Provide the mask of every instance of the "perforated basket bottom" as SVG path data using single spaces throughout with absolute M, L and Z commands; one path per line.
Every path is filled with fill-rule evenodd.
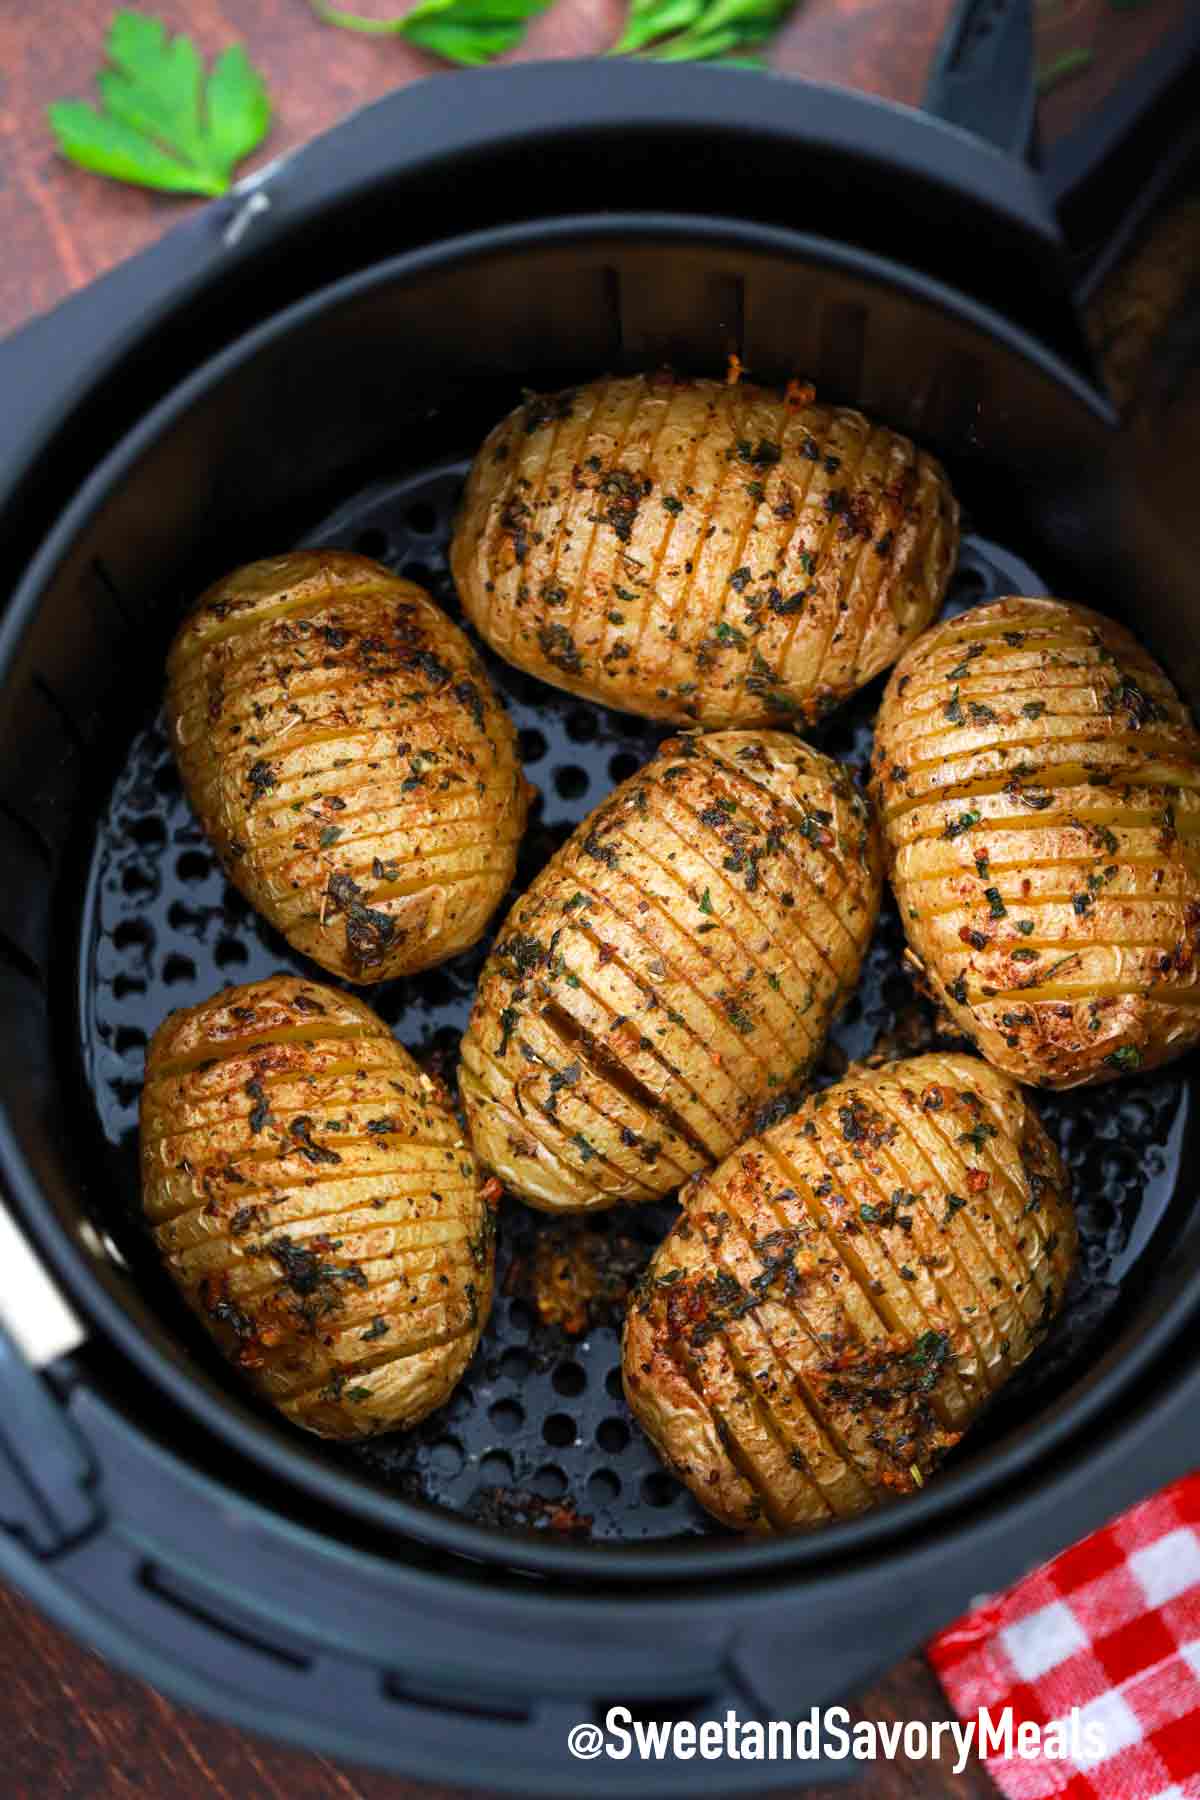
M 619 1370 L 619 1306 L 594 1307 L 578 1336 L 543 1321 L 527 1290 L 540 1239 L 563 1225 L 506 1200 L 502 1210 L 495 1308 L 477 1355 L 450 1404 L 416 1430 L 352 1449 L 305 1439 L 315 1455 L 354 1465 L 397 1492 L 500 1523 L 626 1540 L 693 1534 L 714 1528 L 684 1489 L 663 1468 L 624 1407 Z M 169 1009 L 198 1002 L 225 984 L 310 968 L 226 883 L 182 794 L 159 717 L 138 732 L 98 822 L 80 937 L 80 1047 L 108 1172 L 108 1203 L 96 1223 L 194 1352 L 229 1383 L 234 1382 L 159 1270 L 140 1222 L 136 1144 L 138 1100 L 145 1042 Z M 971 1438 L 976 1445 L 1012 1427 L 1081 1369 L 1122 1290 L 1154 1262 L 1152 1239 L 1172 1196 L 1187 1082 L 1171 1072 L 1039 1103 L 1072 1171 L 1082 1239 L 1080 1274 L 1050 1342 L 1012 1384 Z M 482 652 L 519 728 L 524 764 L 542 794 L 523 847 L 516 881 L 521 891 L 584 815 L 653 752 L 665 729 L 574 700 L 515 671 Z M 428 587 L 452 616 L 461 618 L 446 565 L 450 527 L 466 464 L 455 463 L 370 488 L 314 528 L 304 543 L 359 549 Z M 835 1028 L 825 1079 L 887 1035 L 904 1049 L 928 1044 L 932 1022 L 902 969 L 902 931 L 894 906 L 886 903 L 858 990 Z M 411 1050 L 451 1080 L 486 943 L 442 968 L 368 992 L 371 1003 Z M 571 1226 L 562 1242 L 574 1262 L 582 1249 L 616 1284 L 643 1263 L 675 1213 L 667 1204 L 617 1211 Z M 955 610 L 1001 593 L 1046 591 L 1035 573 L 999 546 L 969 535 L 950 599 Z M 824 749 L 851 763 L 865 764 L 881 684 L 874 684 L 817 735 Z

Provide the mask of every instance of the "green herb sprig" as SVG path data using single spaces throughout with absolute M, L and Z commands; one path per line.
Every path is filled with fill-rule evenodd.
M 666 61 L 715 60 L 758 67 L 760 59 L 746 54 L 767 40 L 789 14 L 796 0 L 632 0 L 626 27 L 612 54 L 639 55 Z
M 382 19 L 367 17 L 327 4 L 325 0 L 309 0 L 313 11 L 321 21 L 348 31 L 377 36 L 401 36 L 418 47 L 451 63 L 468 67 L 484 65 L 515 48 L 522 41 L 529 21 L 552 4 L 554 0 L 420 0 L 401 17 Z
M 161 20 L 124 8 L 114 15 L 106 44 L 107 64 L 96 77 L 101 107 L 77 100 L 55 101 L 47 111 L 61 153 L 76 164 L 116 180 L 166 191 L 216 196 L 228 191 L 236 164 L 258 146 L 270 128 L 271 108 L 265 85 L 240 45 L 224 50 L 206 76 L 203 59 L 187 36 L 168 37 Z

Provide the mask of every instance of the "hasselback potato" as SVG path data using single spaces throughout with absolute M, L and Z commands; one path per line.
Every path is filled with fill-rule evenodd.
M 814 721 L 889 664 L 937 612 L 958 552 L 957 508 L 942 470 L 908 440 L 850 410 L 810 403 L 811 390 L 777 390 L 662 375 L 595 381 L 578 389 L 528 400 L 492 431 L 474 462 L 454 538 L 451 565 L 466 611 L 479 632 L 507 660 L 549 682 L 604 704 L 668 721 L 716 726 Z
M 509 914 L 487 963 L 462 1048 L 460 1086 L 476 1153 L 516 1194 L 544 1209 L 580 1210 L 660 1197 L 732 1148 L 773 1093 L 805 1075 L 820 1053 L 831 1016 L 854 985 L 878 909 L 882 862 L 869 810 L 845 769 L 786 733 L 745 731 L 675 738 L 586 819 Z
M 362 556 L 336 551 L 304 551 L 253 563 L 208 589 L 181 627 L 168 657 L 167 711 L 172 742 L 191 803 L 232 881 L 291 944 L 328 970 L 360 983 L 385 980 L 438 963 L 476 942 L 511 880 L 528 804 L 512 726 L 471 646 L 422 590 Z
M 1200 1040 L 1200 990 L 1195 959 L 1200 926 L 1200 738 L 1168 679 L 1125 629 L 1089 609 L 1048 599 L 1011 597 L 943 622 L 918 642 L 892 674 L 877 722 L 872 785 L 887 837 L 890 870 L 910 945 L 937 997 L 990 1062 L 1025 1080 L 1061 1089 L 1164 1063 Z
M 144 1213 L 170 1275 L 220 1348 L 260 1393 L 295 1423 L 327 1437 L 351 1438 L 410 1425 L 446 1401 L 470 1359 L 491 1306 L 494 1229 L 488 1194 L 445 1096 L 360 1000 L 336 990 L 289 976 L 226 990 L 198 1006 L 170 1015 L 151 1038 L 140 1112 Z
M 1059 1306 L 1075 1254 L 1076 1233 L 1061 1161 L 1019 1087 L 972 1056 L 929 1054 L 874 1071 L 856 1070 L 684 1190 L 682 1216 L 656 1252 L 627 1313 L 623 1346 L 624 1383 L 630 1406 L 664 1458 L 707 1509 L 731 1526 L 767 1533 L 823 1524 L 918 1488 L 1047 1329 Z

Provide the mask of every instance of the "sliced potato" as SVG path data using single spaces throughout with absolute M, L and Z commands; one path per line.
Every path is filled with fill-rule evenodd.
M 518 763 L 513 728 L 470 644 L 423 590 L 364 557 L 337 551 L 304 551 L 250 564 L 208 590 L 179 630 L 168 659 L 167 709 L 172 742 L 190 800 L 231 880 L 293 946 L 330 971 L 362 984 L 390 979 L 440 962 L 475 943 L 511 881 L 527 809 L 527 788 Z
M 845 1518 L 922 1486 L 989 1399 L 1042 1338 L 1060 1305 L 1076 1251 L 1076 1229 L 1061 1161 L 1019 1086 L 971 1056 L 929 1055 L 849 1075 L 684 1190 L 682 1215 L 653 1258 L 627 1313 L 623 1345 L 624 1384 L 630 1407 L 667 1463 L 714 1516 L 737 1529 L 779 1533 Z
M 460 1084 L 476 1153 L 513 1191 L 538 1207 L 576 1211 L 659 1197 L 729 1152 L 773 1093 L 804 1076 L 819 1056 L 832 1015 L 854 987 L 879 906 L 881 857 L 868 809 L 844 768 L 784 732 L 745 731 L 672 739 L 582 824 L 510 913 L 484 970 L 462 1050 Z
M 511 663 L 571 692 L 651 718 L 716 726 L 815 720 L 887 666 L 937 612 L 958 552 L 957 507 L 940 466 L 906 439 L 850 410 L 806 403 L 802 394 L 663 375 L 598 380 L 578 389 L 528 400 L 490 433 L 471 470 L 452 550 L 453 572 L 467 613 L 481 634 Z
M 492 1303 L 494 1220 L 476 1165 L 444 1095 L 360 999 L 289 975 L 226 990 L 205 1003 L 170 1015 L 150 1040 L 141 1109 L 143 1209 L 166 1268 L 221 1350 L 258 1391 L 296 1424 L 326 1437 L 355 1438 L 411 1425 L 448 1400 L 475 1348 Z
M 1085 608 L 1048 599 L 1010 597 L 941 623 L 909 651 L 888 684 L 877 723 L 872 785 L 886 833 L 890 870 L 910 945 L 933 991 L 990 1062 L 1026 1081 L 1060 1089 L 1162 1064 L 1200 1042 L 1200 736 L 1166 676 L 1122 626 Z

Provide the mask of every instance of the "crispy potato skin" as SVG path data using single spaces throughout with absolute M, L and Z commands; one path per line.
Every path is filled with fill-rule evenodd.
M 890 873 L 911 947 L 933 991 L 990 1062 L 1025 1081 L 1057 1089 L 1094 1082 L 1169 1061 L 1200 1041 L 1200 984 L 1195 957 L 1200 927 L 1200 737 L 1166 676 L 1122 626 L 1089 610 L 1050 599 L 1009 597 L 942 623 L 918 642 L 892 674 L 877 721 L 872 788 L 886 834 Z
M 494 1222 L 473 1157 L 441 1092 L 359 999 L 289 975 L 226 990 L 202 1005 L 170 1015 L 151 1039 L 141 1106 L 142 1205 L 159 1251 L 182 1294 L 228 1359 L 295 1424 L 326 1437 L 353 1439 L 414 1424 L 448 1399 L 473 1353 L 492 1303 Z
M 804 1076 L 820 1054 L 830 1019 L 854 986 L 880 903 L 882 856 L 869 810 L 844 768 L 784 732 L 744 731 L 674 739 L 587 818 L 509 914 L 483 973 L 462 1050 L 460 1087 L 477 1156 L 515 1193 L 544 1210 L 579 1211 L 660 1197 L 731 1150 L 773 1092 Z
M 290 943 L 324 968 L 360 984 L 386 980 L 437 964 L 475 943 L 511 881 L 528 806 L 511 723 L 464 635 L 419 588 L 360 555 L 307 550 L 250 564 L 208 589 L 182 625 L 168 657 L 167 709 L 171 739 L 189 798 L 231 880 Z
M 1019 1086 L 971 1056 L 930 1054 L 872 1071 L 857 1070 L 684 1190 L 682 1216 L 656 1253 L 625 1318 L 623 1369 L 628 1403 L 663 1457 L 709 1511 L 731 1527 L 761 1533 L 785 1532 L 847 1518 L 920 1486 L 994 1393 L 1040 1340 L 1061 1303 L 1076 1251 L 1076 1229 L 1061 1161 Z
M 510 662 L 561 688 L 650 718 L 715 726 L 814 721 L 888 665 L 938 611 L 958 550 L 958 510 L 940 466 L 906 439 L 849 410 L 790 401 L 778 391 L 664 375 L 611 379 L 524 403 L 490 433 L 471 470 L 452 550 L 452 569 L 467 613 L 481 634 Z

